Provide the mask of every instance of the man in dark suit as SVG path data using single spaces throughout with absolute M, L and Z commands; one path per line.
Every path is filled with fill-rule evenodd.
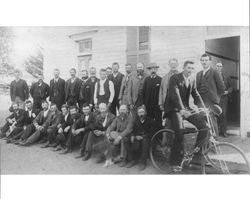
M 222 78 L 225 88 L 223 95 L 221 97 L 220 102 L 219 104 L 222 109 L 222 113 L 218 118 L 219 135 L 224 136 L 222 137 L 227 137 L 227 112 L 228 102 L 233 89 L 231 85 L 232 84 L 231 81 L 230 77 L 226 77 L 223 71 L 223 67 L 224 67 L 222 62 L 221 61 L 216 64 L 217 69 L 222 77 Z
M 30 100 L 26 100 L 25 104 L 24 121 L 23 130 L 18 133 L 14 136 L 13 135 L 12 139 L 9 141 L 17 144 L 21 141 L 20 137 L 21 138 L 25 131 L 27 127 L 31 124 L 32 124 L 33 121 L 38 114 L 39 114 L 40 110 L 38 109 L 34 109 L 31 101 Z
M 58 131 L 58 126 L 61 122 L 63 120 L 63 116 L 62 114 L 57 108 L 56 104 L 51 104 L 51 108 L 50 106 L 51 112 L 52 112 L 50 116 L 46 122 L 46 129 L 47 129 L 45 133 L 46 138 L 47 142 L 40 148 L 55 147 L 57 146 L 57 143 L 55 141 Z
M 17 68 L 14 72 L 15 78 L 16 79 L 12 81 L 10 85 L 10 95 L 12 103 L 15 102 L 17 102 L 18 103 L 20 108 L 23 109 L 24 109 L 24 101 L 28 99 L 29 97 L 29 89 L 27 84 L 26 81 L 20 78 L 21 73 L 19 69 L 18 71 Z
M 58 133 L 56 137 L 57 149 L 56 147 L 55 151 L 59 151 L 66 148 L 66 141 L 68 137 L 71 127 L 81 116 L 81 114 L 77 111 L 77 107 L 76 106 L 72 106 L 68 107 L 67 103 L 62 106 L 62 110 L 63 118 L 61 122 L 58 126 Z
M 109 76 L 109 79 L 113 82 L 114 86 L 115 94 L 113 101 L 111 105 L 110 110 L 112 114 L 116 115 L 117 109 L 119 109 L 119 97 L 122 81 L 122 80 L 124 76 L 124 75 L 119 72 L 119 64 L 116 62 L 115 61 L 112 65 L 112 69 L 113 73 Z
M 90 131 L 88 136 L 87 139 L 86 146 L 84 150 L 86 155 L 87 154 L 89 155 L 83 160 L 87 160 L 91 155 L 93 146 L 97 143 L 103 141 L 105 137 L 106 130 L 110 125 L 114 119 L 115 117 L 115 115 L 114 115 L 108 111 L 107 105 L 105 103 L 101 103 L 99 106 L 99 112 L 100 112 L 96 117 L 95 123 L 93 127 L 93 131 Z M 97 161 L 95 162 L 99 163 L 104 159 L 103 154 L 97 159 Z
M 143 86 L 145 79 L 148 75 L 148 74 L 144 72 L 144 66 L 142 63 L 138 63 L 136 67 L 136 71 L 137 70 L 135 74 L 133 74 L 128 83 L 128 103 L 130 110 L 135 110 L 140 106 L 143 104 L 143 98 L 142 94 Z
M 194 100 L 194 104 L 199 107 L 203 107 L 203 103 L 199 94 L 196 87 L 195 79 L 191 76 L 194 70 L 194 63 L 191 61 L 186 61 L 184 64 L 183 72 L 174 75 L 170 78 L 169 87 L 169 93 L 166 100 L 165 111 L 166 116 L 171 120 L 171 126 L 175 132 L 175 136 L 173 146 L 171 150 L 170 164 L 173 166 L 173 171 L 180 171 L 180 164 L 183 158 L 183 129 L 184 131 L 183 120 L 184 118 L 197 127 L 197 129 L 202 129 L 207 128 L 206 121 L 201 118 L 198 114 L 192 114 L 192 116 L 190 112 L 191 110 L 189 102 L 191 94 Z M 207 130 L 200 132 L 199 131 L 196 142 L 196 147 L 200 143 L 206 138 L 208 132 Z
M 0 138 L 4 138 L 5 137 L 10 138 L 18 133 L 23 130 L 24 120 L 24 112 L 26 112 L 22 109 L 20 109 L 18 103 L 14 102 L 12 105 L 13 113 L 5 119 L 7 121 L 1 129 L 0 134 Z M 9 133 L 7 136 L 7 132 L 9 131 Z M 9 142 L 8 139 L 7 141 Z
M 50 82 L 50 90 L 49 101 L 56 104 L 59 110 L 61 110 L 61 106 L 64 104 L 65 96 L 65 80 L 59 77 L 60 73 L 59 69 L 54 69 L 54 77 Z
M 94 113 L 90 111 L 90 107 L 87 105 L 83 105 L 82 109 L 83 115 L 73 124 L 68 138 L 66 144 L 66 148 L 64 152 L 63 150 L 63 154 L 67 153 L 72 151 L 74 147 L 76 147 L 80 145 L 81 149 L 80 155 L 85 157 L 89 154 L 84 154 L 84 150 L 82 149 L 85 149 L 86 141 L 89 133 L 93 128 L 93 127 L 95 120 L 95 113 Z
M 45 135 L 47 128 L 46 122 L 47 120 L 50 116 L 52 112 L 49 109 L 49 105 L 47 101 L 43 101 L 42 104 L 42 109 L 43 109 L 36 117 L 33 121 L 32 124 L 28 125 L 21 137 L 21 141 L 18 143 L 23 146 L 27 146 L 32 144 L 41 139 L 43 142 L 47 140 L 43 139 L 45 136 Z
M 87 104 L 90 105 L 91 97 L 91 93 L 90 93 L 91 91 L 90 86 L 91 85 L 87 84 L 89 78 L 88 77 L 88 71 L 86 70 L 82 70 L 82 84 L 80 90 L 79 98 L 80 106 L 80 110 L 82 110 L 82 108 L 83 104 Z
M 78 104 L 79 107 L 79 98 L 80 89 L 82 84 L 82 80 L 80 78 L 76 77 L 76 69 L 74 68 L 73 67 L 70 71 L 71 78 L 66 81 L 65 88 L 65 101 L 69 106 L 76 105 Z
M 46 99 L 49 95 L 50 90 L 49 89 L 49 85 L 44 82 L 43 79 L 43 75 L 39 75 L 38 77 L 38 81 L 31 86 L 30 93 L 33 99 L 33 105 L 34 109 L 42 109 L 41 105 L 42 103 L 42 101 L 46 100 Z
M 206 107 L 209 107 L 215 104 L 219 105 L 221 96 L 224 92 L 224 86 L 222 78 L 217 69 L 211 67 L 211 60 L 212 60 L 211 56 L 207 54 L 203 54 L 201 57 L 200 61 L 203 67 L 203 70 L 197 73 L 196 79 L 197 85 L 197 89 L 202 98 L 203 101 Z M 216 135 L 218 136 L 218 129 L 217 120 L 215 116 L 212 116 L 213 123 L 215 128 Z
M 150 63 L 148 67 L 146 68 L 148 68 L 150 72 L 150 76 L 146 77 L 144 83 L 142 93 L 143 104 L 147 107 L 146 108 L 148 116 L 156 122 L 156 126 L 158 130 L 159 129 L 161 128 L 162 120 L 162 113 L 158 104 L 159 98 L 159 94 L 161 82 L 162 78 L 161 77 L 157 75 L 157 73 L 159 66 L 155 63 Z

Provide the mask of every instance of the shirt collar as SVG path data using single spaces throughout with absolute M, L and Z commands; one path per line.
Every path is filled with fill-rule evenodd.
M 211 67 L 212 66 L 207 67 L 209 68 L 203 69 L 203 74 L 204 76 L 207 72 Z

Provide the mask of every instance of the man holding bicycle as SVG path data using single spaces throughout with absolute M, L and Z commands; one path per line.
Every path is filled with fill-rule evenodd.
M 175 137 L 172 149 L 171 148 L 170 163 L 173 168 L 173 171 L 180 171 L 180 165 L 182 161 L 184 153 L 183 151 L 184 149 L 183 143 L 184 137 L 183 133 L 184 131 L 183 120 L 185 119 L 194 125 L 198 129 L 204 129 L 208 128 L 206 121 L 201 118 L 198 114 L 191 114 L 192 109 L 190 107 L 190 102 L 189 104 L 191 94 L 194 100 L 194 104 L 199 107 L 203 107 L 203 103 L 201 98 L 197 90 L 196 86 L 195 77 L 192 75 L 194 70 L 194 62 L 190 61 L 186 61 L 183 68 L 183 72 L 174 75 L 170 78 L 169 87 L 169 93 L 167 96 L 165 110 L 165 114 L 171 121 L 171 125 L 175 133 Z M 199 131 L 196 142 L 196 147 L 207 137 L 208 130 Z

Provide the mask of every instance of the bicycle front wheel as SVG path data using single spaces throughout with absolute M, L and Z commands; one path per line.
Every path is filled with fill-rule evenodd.
M 204 152 L 204 155 L 202 161 L 202 173 L 205 174 L 248 174 L 250 173 L 250 169 L 249 162 L 246 156 L 242 150 L 236 146 L 230 143 L 225 143 L 221 142 L 223 143 L 215 143 Z

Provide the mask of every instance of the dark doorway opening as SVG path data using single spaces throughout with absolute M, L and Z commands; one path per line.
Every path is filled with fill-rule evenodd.
M 232 92 L 229 98 L 227 115 L 228 125 L 228 129 L 239 129 L 240 125 L 240 36 L 234 36 L 236 37 L 231 37 L 211 39 L 205 41 L 206 52 L 212 56 L 213 64 L 214 66 L 218 61 L 222 61 L 223 65 L 224 65 L 223 72 L 226 78 L 229 78 L 232 88 Z

